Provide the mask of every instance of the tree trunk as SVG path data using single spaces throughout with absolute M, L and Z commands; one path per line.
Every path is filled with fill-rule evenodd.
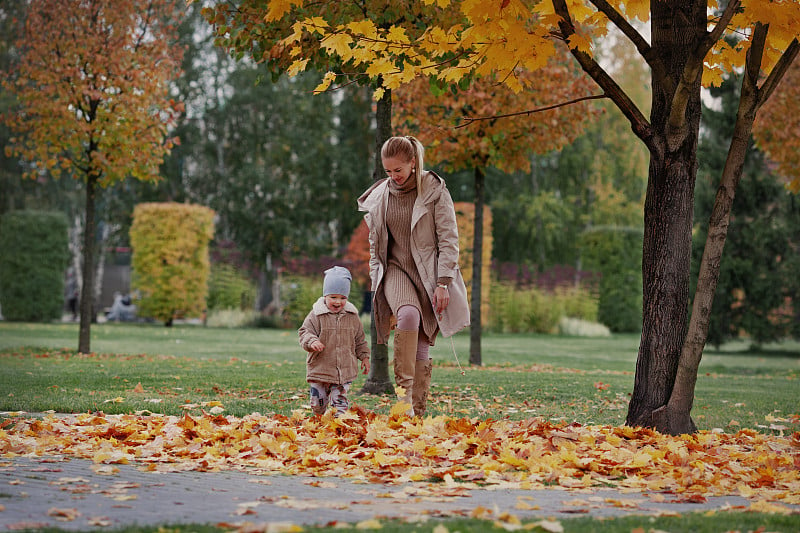
M 700 116 L 700 84 L 704 59 L 740 6 L 739 1 L 728 2 L 713 29 L 707 27 L 707 2 L 703 0 L 661 0 L 650 3 L 652 36 L 650 45 L 630 25 L 620 27 L 641 52 L 652 71 L 652 111 L 649 123 L 626 94 L 592 57 L 576 48 L 570 50 L 582 67 L 601 87 L 630 122 L 634 133 L 647 145 L 651 156 L 644 213 L 643 274 L 643 324 L 633 391 L 626 421 L 629 425 L 651 427 L 670 434 L 692 433 L 697 429 L 690 416 L 700 358 L 707 334 L 708 322 L 734 189 L 738 183 L 746 145 L 739 138 L 733 141 L 713 213 L 694 306 L 692 327 L 687 327 L 692 217 Z M 767 27 L 756 23 L 746 65 L 746 79 L 737 124 L 736 137 L 749 132 L 755 112 L 775 88 L 800 50 L 797 39 L 793 40 L 761 87 L 757 87 Z M 551 0 L 561 19 L 559 26 L 563 38 L 569 39 L 576 32 L 565 0 Z M 594 4 L 614 20 L 618 14 L 608 3 Z M 748 102 L 750 90 L 755 93 L 755 102 Z
M 482 365 L 481 337 L 482 333 L 482 319 L 481 315 L 483 235 L 483 212 L 485 200 L 485 190 L 484 186 L 485 176 L 483 168 L 477 166 L 474 170 L 474 200 L 475 204 L 474 215 L 474 231 L 473 235 L 471 307 L 470 342 L 470 354 L 469 361 L 471 365 Z
M 94 309 L 94 279 L 95 271 L 94 267 L 95 225 L 95 203 L 98 177 L 90 172 L 87 176 L 86 189 L 85 222 L 84 233 L 82 278 L 80 302 L 80 318 L 78 352 L 86 355 L 91 352 L 90 345 L 91 325 Z
M 370 334 L 371 340 L 370 373 L 359 393 L 379 394 L 390 393 L 394 390 L 392 382 L 389 377 L 388 352 L 388 344 L 378 344 L 373 304 L 370 316 Z M 377 102 L 376 115 L 376 130 L 373 181 L 380 180 L 384 176 L 380 152 L 383 144 L 392 134 L 392 98 L 390 90 L 386 90 L 382 98 Z
M 789 48 L 760 91 L 758 85 L 767 30 L 766 26 L 757 23 L 746 60 L 738 111 L 731 142 L 709 222 L 708 234 L 701 261 L 688 331 L 678 364 L 674 387 L 667 404 L 653 412 L 652 419 L 655 427 L 670 434 L 679 434 L 695 427 L 689 415 L 692 407 L 698 370 L 708 333 L 711 310 L 720 272 L 720 267 L 736 190 L 740 181 L 757 111 L 798 53 L 797 41 Z
M 687 330 L 694 193 L 697 165 L 696 157 L 701 110 L 700 91 L 701 68 L 686 67 L 703 62 L 691 54 L 700 47 L 698 41 L 702 32 L 696 31 L 706 26 L 705 2 L 667 0 L 652 3 L 652 48 L 655 55 L 663 59 L 664 70 L 653 71 L 652 86 L 651 138 L 648 144 L 651 156 L 644 212 L 644 236 L 642 262 L 643 284 L 643 324 L 633 390 L 626 421 L 628 425 L 653 427 L 660 430 L 667 430 L 653 413 L 668 403 L 675 383 L 679 359 Z M 687 411 L 681 415 L 682 425 L 668 430 L 677 433 L 691 433 L 697 429 Z

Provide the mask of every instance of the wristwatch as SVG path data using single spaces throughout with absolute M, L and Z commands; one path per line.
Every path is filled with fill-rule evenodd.
M 446 290 L 448 289 L 448 285 L 446 284 L 439 283 L 438 282 L 437 287 L 442 288 Z

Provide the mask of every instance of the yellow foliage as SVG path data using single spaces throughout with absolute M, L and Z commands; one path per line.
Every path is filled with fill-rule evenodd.
M 202 206 L 174 203 L 146 203 L 135 206 L 130 236 L 133 251 L 132 262 L 132 289 L 139 294 L 139 314 L 168 322 L 176 316 L 198 317 L 205 311 L 210 269 L 208 247 L 214 232 L 213 223 L 214 211 Z

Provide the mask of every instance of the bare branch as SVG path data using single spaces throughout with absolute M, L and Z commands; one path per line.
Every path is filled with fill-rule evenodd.
M 723 13 L 713 30 L 707 33 L 706 38 L 702 40 L 696 54 L 702 60 L 716 43 L 723 35 L 732 18 L 738 10 L 741 4 L 741 0 L 730 0 Z
M 601 12 L 607 16 L 612 23 L 628 38 L 656 75 L 658 77 L 666 77 L 666 70 L 663 63 L 658 55 L 653 53 L 652 47 L 636 29 L 610 4 L 605 0 L 590 0 L 593 5 Z
M 570 48 L 570 52 L 577 60 L 583 69 L 603 90 L 605 96 L 611 99 L 629 121 L 633 132 L 651 149 L 652 131 L 649 122 L 635 104 L 615 81 L 590 55 L 575 48 Z M 563 39 L 567 40 L 576 33 L 565 0 L 552 0 L 555 11 L 561 18 L 559 25 Z
M 758 104 L 759 107 L 768 100 L 784 76 L 786 72 L 800 51 L 800 42 L 795 38 L 784 52 L 760 88 Z
M 518 116 L 529 115 L 575 104 L 584 101 L 608 98 L 604 93 L 600 95 L 593 95 L 582 97 L 552 105 L 542 107 L 529 110 L 481 117 L 465 117 L 463 123 L 457 126 L 453 127 L 453 129 L 460 129 L 469 126 L 475 122 L 482 121 L 493 120 Z

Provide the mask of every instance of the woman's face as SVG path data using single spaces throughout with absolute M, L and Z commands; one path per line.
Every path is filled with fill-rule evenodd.
M 393 180 L 398 186 L 402 186 L 412 174 L 415 164 L 415 160 L 406 161 L 403 159 L 395 157 L 391 157 L 389 158 L 383 158 L 382 162 L 387 176 Z

